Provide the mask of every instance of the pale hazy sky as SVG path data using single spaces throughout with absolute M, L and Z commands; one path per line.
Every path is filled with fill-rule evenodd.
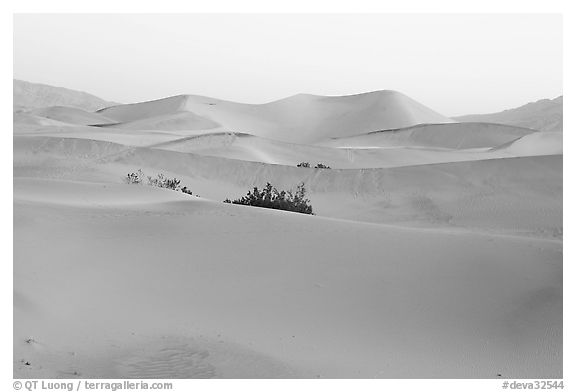
M 86 91 L 105 99 L 126 103 L 155 99 L 178 94 L 195 94 L 248 103 L 263 103 L 299 93 L 341 95 L 386 89 L 398 90 L 447 116 L 498 111 L 543 98 L 553 98 L 562 94 L 562 17 L 558 14 L 490 14 L 480 15 L 404 14 L 269 15 L 241 14 L 120 15 L 20 14 L 14 18 L 14 78 Z

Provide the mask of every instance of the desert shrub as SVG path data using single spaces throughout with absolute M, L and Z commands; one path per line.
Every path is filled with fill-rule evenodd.
M 193 192 L 185 186 L 180 189 L 181 191 L 181 192 L 191 195 L 193 195 Z M 196 196 L 198 197 L 197 194 Z
M 171 179 L 166 177 L 162 174 L 157 174 L 157 178 L 153 178 L 150 176 L 148 176 L 148 184 L 152 186 L 156 186 L 158 187 L 165 188 L 173 190 L 181 190 L 180 187 L 180 180 L 179 180 L 175 178 Z
M 194 195 L 192 191 L 188 188 L 186 186 L 182 187 L 180 185 L 181 181 L 176 178 L 167 178 L 164 174 L 160 173 L 154 178 L 150 176 L 147 176 L 149 186 L 154 186 L 168 189 L 176 191 L 185 193 L 189 195 Z M 145 176 L 140 168 L 137 172 L 129 173 L 124 179 L 125 183 L 130 184 L 142 184 Z M 199 197 L 198 194 L 194 196 Z
M 144 176 L 144 174 L 140 168 L 137 172 L 133 172 L 128 174 L 127 175 L 124 179 L 124 182 L 128 184 L 141 184 L 143 180 Z
M 311 166 L 309 162 L 302 162 L 298 164 L 297 163 L 297 167 L 308 168 L 312 167 Z M 319 163 L 313 168 L 322 169 L 330 169 L 330 167 L 324 164 L 320 163 Z
M 255 187 L 242 198 L 234 200 L 227 199 L 223 202 L 228 203 L 252 206 L 289 211 L 313 215 L 312 206 L 309 204 L 310 200 L 306 198 L 306 190 L 303 183 L 299 184 L 295 193 L 291 190 L 285 191 L 279 191 L 268 182 L 265 187 L 261 190 Z

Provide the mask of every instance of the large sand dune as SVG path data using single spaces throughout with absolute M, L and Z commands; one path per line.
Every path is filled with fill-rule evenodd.
M 190 112 L 183 111 L 179 112 L 135 120 L 122 123 L 116 123 L 109 126 L 120 129 L 143 130 L 183 131 L 197 131 L 201 130 L 206 131 L 216 128 L 220 128 L 220 124 L 206 118 L 194 114 Z
M 327 138 L 349 136 L 376 130 L 399 128 L 425 123 L 448 123 L 452 121 L 402 94 L 394 91 L 378 91 L 370 93 L 337 97 L 330 97 L 302 94 L 266 104 L 257 105 L 243 104 L 198 96 L 177 96 L 155 101 L 106 108 L 98 112 L 120 122 L 130 122 L 145 119 L 152 121 L 159 116 L 176 115 L 180 112 L 187 111 L 215 122 L 230 131 L 246 133 L 289 142 L 306 143 L 313 142 Z
M 474 123 L 455 123 L 397 92 L 384 91 L 341 97 L 323 97 L 304 94 L 257 106 L 188 95 L 98 110 L 73 94 L 71 106 L 40 89 L 30 90 L 27 105 L 43 107 L 14 115 L 14 376 L 20 378 L 292 378 L 296 377 L 533 378 L 562 378 L 562 134 L 557 132 L 543 133 L 515 126 Z M 268 182 L 283 190 L 305 183 L 316 217 L 224 203 Z M 152 176 L 161 173 L 179 178 L 198 197 L 145 185 L 124 185 L 123 177 L 139 169 Z M 301 161 L 329 164 L 333 169 L 297 168 Z

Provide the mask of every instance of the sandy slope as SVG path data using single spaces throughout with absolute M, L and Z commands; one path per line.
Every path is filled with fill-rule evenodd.
M 140 147 L 129 147 L 116 143 L 70 138 L 42 137 L 14 137 L 15 175 L 111 182 L 118 183 L 128 173 L 141 168 L 150 175 L 160 172 L 179 177 L 196 193 L 208 198 L 219 201 L 229 197 L 240 197 L 253 186 L 263 186 L 268 180 L 280 188 L 288 189 L 303 181 L 307 185 L 316 211 L 322 215 L 364 221 L 393 223 L 413 226 L 469 228 L 526 235 L 559 238 L 562 232 L 562 155 L 471 161 L 379 169 L 337 170 L 306 169 L 290 166 L 274 165 Z
M 337 148 L 321 146 L 286 143 L 244 134 L 222 133 L 213 133 L 182 138 L 152 146 L 153 148 L 167 150 L 264 163 L 294 166 L 302 162 L 308 162 L 313 166 L 319 163 L 338 169 L 381 168 L 445 162 L 452 162 L 493 158 L 504 156 L 500 151 L 480 151 L 476 150 L 468 151 L 461 150 L 457 151 L 413 147 L 403 148 Z
M 156 149 L 160 149 L 256 162 L 294 166 L 302 162 L 309 162 L 313 166 L 320 163 L 339 169 L 383 168 L 442 163 L 480 160 L 510 157 L 562 154 L 562 141 L 561 134 L 557 133 L 542 136 L 538 134 L 534 135 L 519 132 L 519 133 L 492 138 L 491 142 L 499 143 L 503 140 L 512 140 L 493 148 L 457 148 L 453 149 L 428 146 L 409 145 L 403 146 L 348 148 L 338 148 L 323 146 L 294 144 L 276 141 L 244 134 L 216 133 L 191 136 L 148 146 Z M 461 138 L 461 144 L 474 143 L 473 138 Z M 440 144 L 439 138 L 429 136 L 428 141 L 435 140 Z M 452 144 L 447 142 L 449 138 L 444 138 L 445 144 Z
M 40 123 L 26 123 L 22 122 L 14 125 L 14 135 L 21 137 L 25 136 L 30 137 L 41 136 L 41 137 L 85 139 L 89 140 L 111 142 L 119 144 L 127 148 L 131 146 L 147 146 L 160 144 L 185 137 L 189 132 L 185 132 L 181 134 L 168 131 L 136 131 L 101 127 L 81 126 L 63 123 L 57 123 L 60 125 L 43 125 Z
M 320 143 L 325 146 L 338 147 L 363 148 L 409 146 L 445 148 L 450 149 L 465 149 L 495 147 L 514 140 L 534 132 L 534 131 L 524 128 L 496 124 L 482 123 L 456 123 L 454 124 L 428 124 L 394 130 L 377 131 L 349 137 L 331 139 Z
M 116 104 L 116 103 L 106 101 L 93 95 L 84 92 L 37 83 L 32 83 L 15 79 L 13 81 L 13 103 L 14 111 L 53 106 L 67 106 L 92 111 Z
M 15 329 L 15 377 L 497 377 L 560 377 L 561 355 L 561 246 L 560 242 L 467 233 L 409 229 L 343 221 L 216 203 L 168 191 L 137 186 L 28 179 L 15 180 Z
M 563 128 L 563 95 L 554 99 L 544 99 L 534 102 L 529 103 L 520 107 L 503 111 L 498 113 L 469 115 L 456 117 L 456 121 L 470 122 L 486 122 L 506 124 L 534 129 L 542 131 L 557 131 L 561 132 Z
M 229 131 L 246 133 L 288 142 L 309 143 L 332 137 L 349 136 L 381 129 L 399 128 L 424 123 L 448 123 L 452 121 L 402 94 L 394 91 L 378 91 L 350 96 L 330 97 L 302 94 L 266 104 L 256 105 L 224 101 L 206 97 L 187 95 L 177 96 L 149 102 L 117 106 L 103 109 L 99 113 L 121 122 L 143 121 L 143 119 L 158 124 L 157 117 L 180 116 L 179 112 L 186 111 L 192 113 L 195 117 L 190 126 L 197 127 L 198 116 L 217 123 Z M 150 125 L 143 123 L 140 129 L 150 129 Z
M 553 135 L 546 137 L 547 143 L 538 142 L 545 137 L 532 137 L 532 142 L 521 142 L 526 147 L 507 148 L 510 143 L 534 132 L 528 130 L 496 125 L 472 124 L 468 125 L 450 124 L 443 126 L 425 126 L 396 131 L 372 133 L 355 137 L 334 139 L 321 145 L 293 144 L 245 134 L 222 132 L 221 127 L 207 130 L 153 130 L 149 131 L 101 127 L 69 126 L 34 126 L 23 122 L 15 125 L 15 134 L 22 136 L 33 136 L 79 138 L 112 142 L 132 146 L 143 147 L 272 164 L 295 166 L 301 162 L 310 162 L 313 166 L 320 163 L 339 169 L 382 168 L 523 156 L 558 154 L 562 152 L 561 138 L 554 141 Z M 467 148 L 472 146 L 481 148 Z
M 116 122 L 101 115 L 77 108 L 62 106 L 50 106 L 31 110 L 26 112 L 35 116 L 42 117 L 66 123 L 77 125 L 95 125 L 112 124 Z
M 111 125 L 111 127 L 122 129 L 143 130 L 154 130 L 177 131 L 183 130 L 188 131 L 209 130 L 220 127 L 220 124 L 189 112 L 178 112 L 164 115 L 159 115 L 151 118 L 147 118 Z
M 563 148 L 563 137 L 562 132 L 556 132 L 550 131 L 550 132 L 530 134 L 506 144 L 492 149 L 495 151 L 505 151 L 511 154 L 518 155 L 543 155 L 562 154 Z
M 18 133 L 17 128 L 22 128 L 33 125 L 37 126 L 48 126 L 46 127 L 55 126 L 66 126 L 70 124 L 36 115 L 31 114 L 27 112 L 13 112 L 14 133 Z M 34 128 L 40 128 L 36 127 Z

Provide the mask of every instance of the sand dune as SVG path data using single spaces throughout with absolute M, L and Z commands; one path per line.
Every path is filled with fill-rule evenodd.
M 448 123 L 452 121 L 400 93 L 392 91 L 379 91 L 370 93 L 338 97 L 328 97 L 302 94 L 266 104 L 256 105 L 236 103 L 198 96 L 178 96 L 149 102 L 111 107 L 98 112 L 121 122 L 133 121 L 169 115 L 183 111 L 187 111 L 216 123 L 229 131 L 245 133 L 289 142 L 304 143 L 316 142 L 327 138 L 349 136 L 377 130 L 405 127 L 423 123 Z
M 497 113 L 460 116 L 455 118 L 457 121 L 468 122 L 485 122 L 505 124 L 529 128 L 542 131 L 557 131 L 561 132 L 563 128 L 563 95 L 552 100 L 545 99 L 530 103 L 517 108 L 507 110 Z
M 269 181 L 286 190 L 301 182 L 306 184 L 317 213 L 324 216 L 363 221 L 430 227 L 456 227 L 524 235 L 560 238 L 562 231 L 562 155 L 518 158 L 508 158 L 380 169 L 330 170 L 297 168 L 293 166 L 275 165 L 141 147 L 127 147 L 120 144 L 83 139 L 46 137 L 14 137 L 15 175 L 80 180 L 89 178 L 96 181 L 119 182 L 129 172 L 142 168 L 150 174 L 162 172 L 179 177 L 197 194 L 215 200 L 241 196 L 253 186 L 262 186 Z
M 562 378 L 562 134 L 496 124 L 454 123 L 400 93 L 384 91 L 341 97 L 323 97 L 303 94 L 262 105 L 241 104 L 197 96 L 179 96 L 143 103 L 115 106 L 92 113 L 99 101 L 82 95 L 34 87 L 21 95 L 25 104 L 42 108 L 14 114 L 13 161 L 14 195 L 14 377 L 19 378 L 477 378 Z M 316 216 L 222 203 L 224 199 L 241 197 L 253 186 L 261 187 L 268 182 L 283 190 L 304 182 Z M 151 176 L 161 173 L 178 179 L 198 197 L 145 185 L 124 185 L 126 175 L 139 169 Z M 297 168 L 300 161 L 329 164 L 333 169 Z
M 162 130 L 173 131 L 177 130 L 194 131 L 202 130 L 207 131 L 216 128 L 220 128 L 219 124 L 206 118 L 201 117 L 189 112 L 182 111 L 184 112 L 179 112 L 151 117 L 146 117 L 142 119 L 111 125 L 111 127 L 122 129 L 143 130 Z
M 120 122 L 129 122 L 134 121 L 177 113 L 185 110 L 185 107 L 188 100 L 188 96 L 180 95 L 146 102 L 117 105 L 98 110 L 99 113 Z
M 71 124 L 80 125 L 97 125 L 112 124 L 116 122 L 96 113 L 89 112 L 78 108 L 59 106 L 52 106 L 50 107 L 39 108 L 29 111 L 28 113 L 33 115 Z
M 47 180 L 20 179 L 15 182 L 15 377 L 109 377 L 319 377 L 323 378 L 420 377 L 461 377 L 484 378 L 561 377 L 562 273 L 559 242 L 466 233 L 446 233 L 351 222 L 211 202 L 165 190 L 134 186 Z M 66 202 L 71 190 L 79 195 L 72 206 Z M 118 200 L 135 204 L 118 205 Z M 44 201 L 34 195 L 48 195 Z
M 325 146 L 359 148 L 407 146 L 438 147 L 436 148 L 459 149 L 485 148 L 498 146 L 534 132 L 528 129 L 503 125 L 483 123 L 458 123 L 454 124 L 429 124 L 394 130 L 378 131 L 356 136 L 341 138 L 336 138 L 320 143 Z
M 70 124 L 59 121 L 35 115 L 29 113 L 19 112 L 14 112 L 13 115 L 14 128 L 15 128 L 14 132 L 17 133 L 16 128 L 18 128 L 22 125 L 27 126 L 66 126 Z
M 545 155 L 562 154 L 563 150 L 563 137 L 562 132 L 548 132 L 544 133 L 537 133 L 529 134 L 518 139 L 493 149 L 495 151 L 505 151 L 511 154 L 518 155 Z
M 489 149 L 453 149 L 411 146 L 365 148 L 338 148 L 322 146 L 293 144 L 243 134 L 225 133 L 206 134 L 187 137 L 149 146 L 152 148 L 257 162 L 294 166 L 302 162 L 310 162 L 312 166 L 322 163 L 336 169 L 386 168 L 416 165 L 491 159 L 515 156 L 549 155 L 562 153 L 562 138 L 545 144 L 539 144 L 534 137 L 529 149 L 526 142 L 522 142 L 516 138 L 523 131 L 507 136 L 518 142 L 515 148 L 508 148 L 508 142 L 505 146 Z M 490 143 L 497 143 L 507 139 L 506 134 L 499 137 L 491 137 Z M 462 137 L 460 144 L 475 143 L 468 138 Z M 432 136 L 427 141 L 433 140 L 440 144 L 439 139 Z M 448 138 L 444 138 L 445 145 L 449 143 Z M 334 139 L 340 141 L 354 138 Z M 489 135 L 483 139 L 490 139 Z M 484 140 L 488 146 L 488 140 Z
M 480 151 L 451 151 L 421 148 L 384 148 L 344 149 L 320 146 L 287 143 L 245 134 L 223 133 L 214 133 L 187 137 L 151 146 L 151 148 L 205 155 L 226 158 L 281 165 L 295 166 L 302 162 L 309 162 L 313 166 L 319 163 L 329 166 L 334 169 L 371 168 L 394 167 L 430 163 L 450 162 L 493 158 L 503 155 L 496 152 L 485 153 Z
M 15 79 L 13 81 L 13 103 L 14 111 L 29 110 L 29 109 L 53 106 L 64 106 L 83 109 L 83 110 L 92 111 L 116 104 L 116 103 L 106 101 L 87 93 L 79 91 L 37 83 L 32 83 Z
M 22 136 L 35 136 L 97 140 L 123 144 L 127 147 L 143 147 L 249 161 L 280 165 L 296 166 L 299 162 L 311 162 L 313 166 L 320 162 L 339 169 L 360 168 L 394 167 L 418 164 L 451 162 L 513 156 L 512 154 L 501 151 L 460 150 L 456 151 L 425 148 L 402 148 L 344 149 L 310 145 L 292 144 L 244 134 L 223 133 L 213 129 L 207 134 L 202 131 L 145 131 L 136 131 L 113 128 L 76 127 L 66 126 L 62 127 L 48 126 L 42 127 L 18 124 L 15 128 L 15 134 Z

